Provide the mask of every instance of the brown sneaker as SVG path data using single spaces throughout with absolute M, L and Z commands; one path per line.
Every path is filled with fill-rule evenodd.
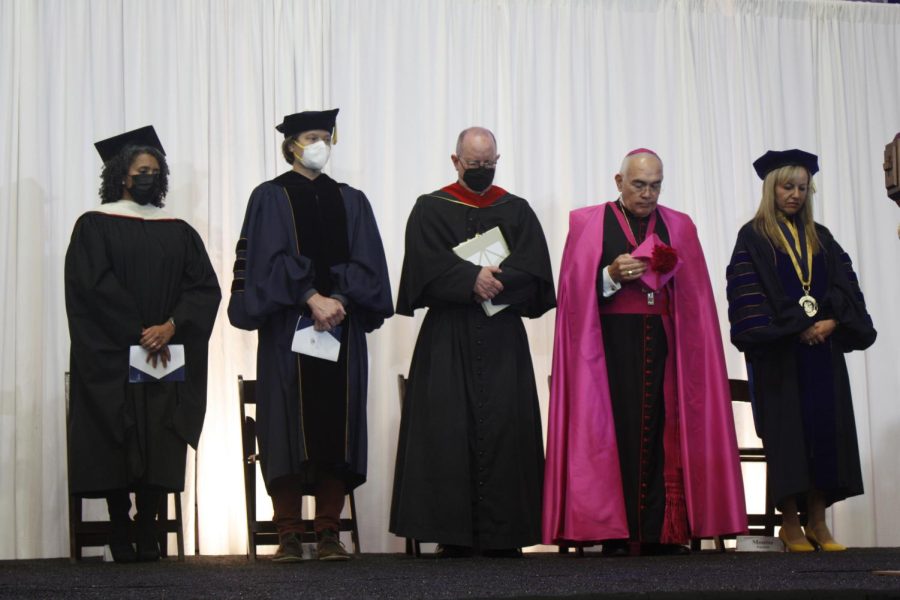
M 297 533 L 292 532 L 280 537 L 278 549 L 272 559 L 273 562 L 288 563 L 300 562 L 304 560 L 303 553 L 303 549 L 300 537 Z
M 345 561 L 350 559 L 351 557 L 340 540 L 338 533 L 332 529 L 327 529 L 318 534 L 317 550 L 318 560 L 325 561 Z

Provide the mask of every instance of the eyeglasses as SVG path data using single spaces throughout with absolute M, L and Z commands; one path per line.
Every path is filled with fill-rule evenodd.
M 496 169 L 497 160 L 489 161 L 470 161 L 465 159 L 459 158 L 459 162 L 463 165 L 464 168 L 469 169 L 483 168 L 488 169 Z
M 636 192 L 641 193 L 646 189 L 655 195 L 661 191 L 662 182 L 657 182 L 649 183 L 639 180 L 635 181 L 631 181 L 630 185 Z

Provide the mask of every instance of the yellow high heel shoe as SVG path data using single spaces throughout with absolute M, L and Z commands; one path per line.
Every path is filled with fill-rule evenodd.
M 790 542 L 787 537 L 783 528 L 779 530 L 778 538 L 782 541 L 787 552 L 795 553 L 814 552 L 815 548 L 805 539 L 801 538 L 803 540 L 799 542 Z
M 827 541 L 821 541 L 816 535 L 813 529 L 807 528 L 805 532 L 806 539 L 814 546 L 826 552 L 831 552 L 846 551 L 847 547 L 835 541 L 833 538 Z

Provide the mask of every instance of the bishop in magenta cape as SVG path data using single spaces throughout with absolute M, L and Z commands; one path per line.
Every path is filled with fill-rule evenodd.
M 629 537 L 599 311 L 596 282 L 598 274 L 607 204 L 573 210 L 559 278 L 544 492 L 543 543 L 602 541 Z M 680 460 L 683 470 L 684 498 L 691 537 L 696 538 L 747 531 L 747 520 L 721 336 L 705 260 L 691 219 L 684 214 L 658 205 L 657 212 L 669 231 L 670 245 L 676 249 L 685 264 L 670 283 L 672 331 L 668 344 L 675 370 Z

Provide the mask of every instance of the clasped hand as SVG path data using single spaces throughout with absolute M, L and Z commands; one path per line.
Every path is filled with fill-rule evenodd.
M 639 279 L 647 269 L 647 262 L 633 257 L 630 254 L 626 253 L 618 256 L 608 267 L 610 277 L 617 283 Z
M 826 319 L 815 323 L 802 332 L 799 337 L 800 341 L 805 344 L 812 345 L 824 343 L 827 339 L 835 330 L 837 323 L 834 319 Z
M 341 324 L 346 315 L 345 309 L 342 303 L 335 299 L 315 293 L 307 302 L 312 314 L 315 331 L 328 331 Z
M 171 357 L 168 345 L 175 332 L 175 328 L 170 321 L 167 321 L 160 325 L 152 326 L 142 329 L 141 334 L 140 345 L 149 352 L 146 362 L 151 364 L 155 368 L 159 359 L 162 363 L 164 368 L 167 364 Z
M 502 292 L 504 287 L 501 281 L 494 276 L 495 273 L 502 273 L 501 267 L 493 266 L 485 266 L 480 270 L 473 288 L 473 292 L 479 303 L 490 300 Z

